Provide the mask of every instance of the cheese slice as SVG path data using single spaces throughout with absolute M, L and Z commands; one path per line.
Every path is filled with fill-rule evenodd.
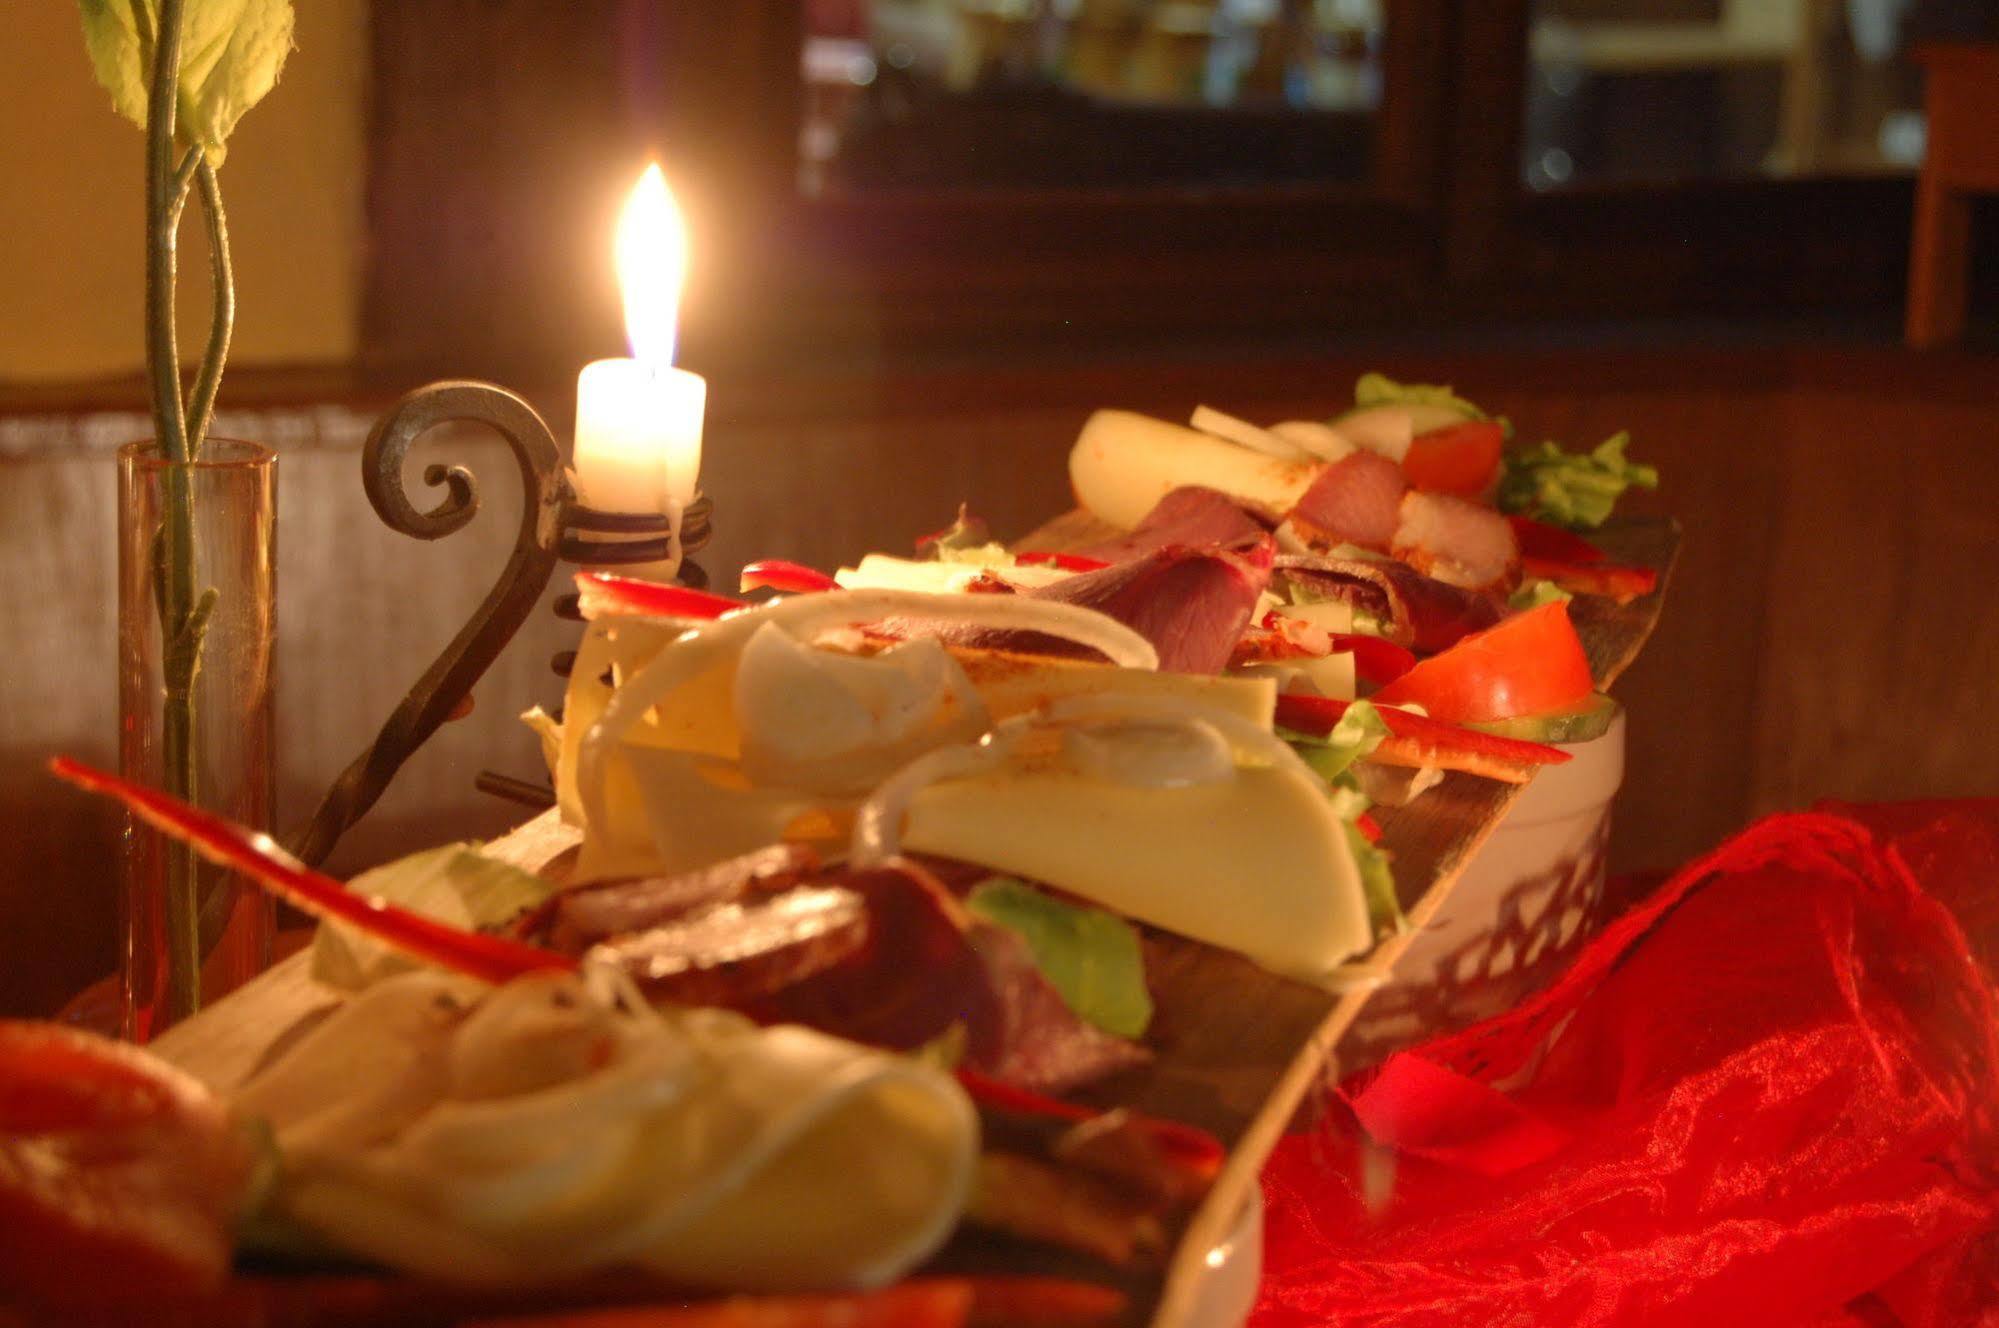
M 1022 876 L 1077 895 L 1129 917 L 1243 954 L 1273 972 L 1310 981 L 1324 980 L 1345 960 L 1372 944 L 1363 888 L 1344 831 L 1321 787 L 1289 771 L 1267 767 L 1238 768 L 1233 778 L 1175 788 L 1143 788 L 1092 778 L 1057 761 L 1013 761 L 979 774 L 938 782 L 915 794 L 902 838 L 904 846 Z
M 1078 502 L 1099 519 L 1123 529 L 1134 529 L 1168 491 L 1195 484 L 1216 489 L 1278 518 L 1290 512 L 1325 467 L 1317 458 L 1284 461 L 1197 430 L 1127 411 L 1099 409 L 1086 423 L 1070 455 L 1070 478 Z

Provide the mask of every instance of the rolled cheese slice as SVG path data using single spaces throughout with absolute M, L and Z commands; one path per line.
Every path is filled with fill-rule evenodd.
M 1324 467 L 1318 460 L 1281 460 L 1199 431 L 1128 411 L 1106 409 L 1095 412 L 1086 423 L 1070 455 L 1070 478 L 1078 503 L 1101 520 L 1123 529 L 1134 529 L 1159 500 L 1174 489 L 1194 484 L 1219 490 L 1277 519 L 1288 513 Z
M 963 1210 L 977 1156 L 979 1129 L 975 1109 L 949 1073 L 798 1027 L 764 1028 L 721 1010 L 653 1011 L 601 973 L 526 977 L 479 995 L 460 981 L 424 971 L 384 982 L 329 1017 L 241 1091 L 240 1105 L 269 1121 L 286 1159 L 275 1207 L 343 1249 L 422 1276 L 467 1286 L 516 1286 L 564 1280 L 606 1268 L 646 1267 L 681 1285 L 756 1291 L 870 1287 L 897 1279 L 942 1244 Z M 386 1086 L 355 1078 L 355 1065 L 386 1070 Z M 369 1119 L 341 1106 L 349 1101 L 373 1110 Z
M 1371 945 L 1371 931 L 1361 882 L 1341 823 L 1331 810 L 1322 786 L 1282 767 L 1240 767 L 1232 778 L 1160 789 L 1097 779 L 1062 762 L 1029 756 L 929 785 L 913 796 L 901 842 L 906 846 L 1039 881 L 1163 929 L 1239 952 L 1269 970 L 1306 981 L 1328 981 L 1342 962 Z

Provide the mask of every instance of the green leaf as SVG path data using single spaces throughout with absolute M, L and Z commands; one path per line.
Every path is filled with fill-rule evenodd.
M 464 929 L 493 928 L 508 922 L 544 901 L 554 888 L 543 879 L 480 853 L 473 845 L 461 843 L 426 850 L 373 869 L 349 882 L 355 894 L 376 896 L 433 919 Z M 354 990 L 418 964 L 365 933 L 330 922 L 319 929 L 314 941 L 311 964 L 312 976 L 329 985 Z
M 1628 461 L 1624 454 L 1630 435 L 1621 431 L 1586 454 L 1565 452 L 1553 441 L 1543 441 L 1538 447 L 1507 455 L 1496 497 L 1498 507 L 1571 529 L 1593 529 L 1606 520 L 1628 487 L 1655 489 L 1659 482 L 1656 468 Z
M 1463 415 L 1467 419 L 1484 421 L 1490 418 L 1480 407 L 1458 396 L 1447 386 L 1400 383 L 1383 374 L 1370 372 L 1359 378 L 1355 390 L 1356 409 L 1387 405 L 1415 405 L 1440 406 Z
M 226 142 L 240 117 L 274 87 L 293 44 L 294 16 L 290 0 L 187 0 L 183 13 L 182 57 L 175 123 L 178 137 L 201 145 L 210 163 L 220 167 L 226 154 Z M 114 110 L 143 129 L 147 124 L 147 96 L 151 81 L 157 0 L 78 0 L 84 38 L 98 81 L 111 96 Z
M 1116 1035 L 1133 1039 L 1145 1032 L 1154 1008 L 1145 984 L 1142 953 L 1137 932 L 1125 921 L 1102 910 L 1061 900 L 1012 878 L 995 878 L 978 885 L 967 898 L 967 907 L 975 914 L 1022 937 L 1036 965 L 1073 1012 L 1086 1021 Z

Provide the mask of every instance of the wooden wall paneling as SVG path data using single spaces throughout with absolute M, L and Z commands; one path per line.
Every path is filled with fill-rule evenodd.
M 1999 385 L 1983 401 L 1936 401 L 1906 391 L 1797 393 L 1786 401 L 1781 431 L 1785 490 L 1772 566 L 1766 650 L 1761 653 L 1753 812 L 1798 806 L 1820 797 L 1866 800 L 1999 793 L 1999 593 L 1991 572 L 1999 538 Z

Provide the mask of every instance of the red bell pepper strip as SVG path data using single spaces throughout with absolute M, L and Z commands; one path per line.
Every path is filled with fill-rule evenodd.
M 751 607 L 747 602 L 687 587 L 593 571 L 576 573 L 581 609 L 586 619 L 609 615 L 659 616 L 713 620 L 735 610 Z
M 465 1321 L 465 1328 L 963 1328 L 970 1323 L 974 1289 L 962 1279 L 928 1279 L 903 1283 L 867 1292 L 738 1296 L 691 1303 L 582 1308 Z
M 1014 1113 L 1077 1122 L 1089 1120 L 1105 1113 L 1088 1107 L 1062 1101 L 993 1079 L 976 1071 L 960 1068 L 955 1075 L 976 1105 Z M 1133 1123 L 1157 1145 L 1163 1157 L 1206 1182 L 1217 1174 L 1226 1155 L 1220 1143 L 1206 1132 L 1181 1123 L 1144 1116 L 1133 1116 Z
M 115 798 L 143 820 L 222 867 L 241 872 L 273 894 L 317 918 L 347 923 L 414 957 L 490 983 L 501 983 L 531 971 L 574 971 L 577 962 L 564 955 L 509 939 L 461 930 L 374 897 L 354 893 L 338 880 L 306 868 L 267 836 L 167 795 L 60 755 L 49 762 L 52 773 L 80 788 Z
M 743 568 L 738 588 L 743 594 L 758 589 L 772 589 L 793 593 L 810 593 L 840 589 L 834 578 L 805 565 L 783 559 L 769 559 L 752 562 Z
M 1433 765 L 1515 783 L 1524 782 L 1536 767 L 1569 761 L 1571 754 L 1553 746 L 1482 733 L 1387 706 L 1376 707 L 1390 734 L 1369 758 L 1385 763 L 1409 766 Z M 1339 721 L 1351 703 L 1334 698 L 1286 693 L 1277 698 L 1276 721 L 1279 726 L 1315 736 L 1325 736 Z
M 1354 825 L 1361 835 L 1371 844 L 1379 844 L 1383 834 L 1382 827 L 1370 812 L 1363 811 L 1355 818 Z
M 1051 551 L 1024 551 L 1015 556 L 1015 565 L 1026 566 L 1047 565 L 1066 571 L 1079 573 L 1100 570 L 1113 564 L 1105 560 L 1079 554 Z
M 1571 563 L 1523 555 L 1522 568 L 1525 575 L 1549 581 L 1573 593 L 1605 596 L 1622 605 L 1656 590 L 1659 575 L 1654 569 L 1615 564 L 1605 561 Z
M 1523 558 L 1539 558 L 1563 563 L 1578 564 L 1606 561 L 1605 553 L 1589 541 L 1565 529 L 1522 515 L 1514 514 L 1507 517 Z

